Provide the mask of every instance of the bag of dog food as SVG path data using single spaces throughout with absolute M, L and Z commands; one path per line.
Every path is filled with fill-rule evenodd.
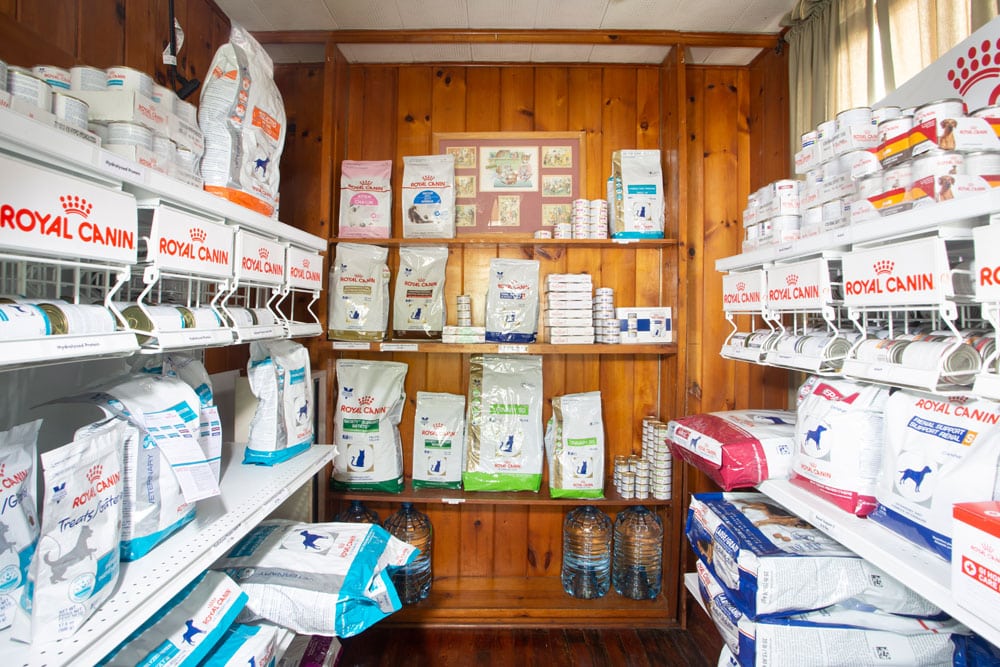
M 119 574 L 119 543 L 121 532 L 123 482 L 120 448 L 126 424 L 116 419 L 83 429 L 73 442 L 41 454 L 44 493 L 38 542 L 30 567 L 29 576 L 13 625 L 13 638 L 23 642 L 50 641 L 71 636 L 113 592 Z
M 707 493 L 692 496 L 687 517 L 686 536 L 697 556 L 724 589 L 730 602 L 749 618 L 761 618 L 813 610 L 848 601 L 877 608 L 885 612 L 925 617 L 938 615 L 941 610 L 811 525 L 759 493 Z
M 267 216 L 277 217 L 279 194 L 279 162 L 285 137 L 286 119 L 283 101 L 273 78 L 273 64 L 269 55 L 248 31 L 233 22 L 229 42 L 218 49 L 212 61 L 207 79 L 203 85 L 199 100 L 198 121 L 204 136 L 205 151 L 201 161 L 201 171 L 205 190 Z
M 549 488 L 551 497 L 584 498 L 603 498 L 605 445 L 601 396 L 598 391 L 552 397 L 553 411 L 546 428 L 545 441 L 549 470 Z
M 811 376 L 799 387 L 795 443 L 792 460 L 791 481 L 843 509 L 859 516 L 867 516 L 875 507 L 875 484 L 880 466 L 883 447 L 883 411 L 890 392 L 884 387 L 844 380 Z
M 236 580 L 249 598 L 246 609 L 237 620 L 247 622 L 263 619 L 299 633 L 344 637 L 354 636 L 402 607 L 390 577 L 392 571 L 411 562 L 417 554 L 416 548 L 392 536 L 383 527 L 365 523 L 299 523 L 283 520 L 269 520 L 260 524 L 212 567 L 226 572 Z
M 1000 462 L 1000 403 L 991 400 L 962 397 L 945 397 L 906 390 L 892 393 L 885 406 L 884 451 L 875 492 L 878 504 L 870 518 L 945 559 L 951 559 L 952 508 L 955 503 L 1000 499 L 998 487 L 998 466 Z
M 250 388 L 259 401 L 251 422 L 243 462 L 249 464 L 273 465 L 287 460 L 307 450 L 314 443 L 312 384 L 308 349 L 300 344 L 286 340 L 262 342 L 251 342 L 248 375 Z
M 29 565 L 36 547 L 39 527 L 36 506 L 36 466 L 37 439 L 42 420 L 36 420 L 0 432 L 0 475 L 3 479 L 0 487 L 0 572 L 5 573 L 0 586 L 0 629 L 10 626 L 28 577 Z
M 461 395 L 418 391 L 414 421 L 413 452 L 413 473 L 412 482 L 414 488 L 461 488 L 463 465 L 465 426 L 465 397 Z
M 790 411 L 772 410 L 736 410 L 693 415 L 669 421 L 667 437 L 674 455 L 698 468 L 725 490 L 753 486 L 765 480 L 786 478 L 791 463 L 795 429 L 795 413 Z
M 501 259 L 490 260 L 490 280 L 487 291 L 485 322 L 487 342 L 522 343 L 533 343 L 536 339 L 538 326 L 539 292 L 539 262 L 534 260 Z
M 401 190 L 403 238 L 453 238 L 455 234 L 455 180 L 454 155 L 449 154 L 422 156 L 403 156 L 404 163 Z
M 393 314 L 393 331 L 396 338 L 440 339 L 445 320 L 445 308 L 444 293 L 447 263 L 449 251 L 446 246 L 401 247 L 399 251 L 399 267 L 396 275 Z
M 382 247 L 338 242 L 330 277 L 330 288 L 328 328 L 329 337 L 334 340 L 357 341 L 379 341 L 385 338 L 388 325 L 389 307 L 389 287 L 390 273 L 387 264 L 388 250 Z
M 542 409 L 543 388 L 542 359 L 536 355 L 473 355 L 470 360 L 470 377 L 468 393 L 465 467 L 462 478 L 464 488 L 469 491 L 539 491 L 543 461 Z
M 269 624 L 250 625 L 246 624 L 235 624 L 227 629 L 220 643 L 198 667 L 226 667 L 232 665 L 248 665 L 266 667 L 275 667 L 278 648 L 277 643 L 279 628 Z
M 612 238 L 663 238 L 665 215 L 664 211 L 663 180 L 659 150 L 622 150 L 612 152 L 612 177 L 614 181 L 613 223 Z
M 398 429 L 406 399 L 404 383 L 408 368 L 407 364 L 398 362 L 339 359 L 336 364 L 338 391 L 334 436 L 338 451 L 334 461 L 333 482 L 334 489 L 344 489 L 400 493 L 403 488 L 402 444 Z
M 391 237 L 392 210 L 391 206 L 392 196 L 391 180 L 392 172 L 392 160 L 369 161 L 343 160 L 341 164 L 340 207 L 338 234 L 339 238 L 387 238 Z

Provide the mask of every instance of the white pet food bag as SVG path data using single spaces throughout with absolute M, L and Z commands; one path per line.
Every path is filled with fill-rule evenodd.
M 278 627 L 268 624 L 249 625 L 245 624 L 236 624 L 228 628 L 221 642 L 198 667 L 225 667 L 233 665 L 272 667 L 276 664 Z
M 462 476 L 464 488 L 469 491 L 539 491 L 543 462 L 542 408 L 543 392 L 542 359 L 536 355 L 473 355 L 470 360 L 470 375 L 468 400 L 465 469 Z
M 237 620 L 247 622 L 263 619 L 299 633 L 344 637 L 354 636 L 402 607 L 390 577 L 392 571 L 409 563 L 417 556 L 416 548 L 394 537 L 379 525 L 356 523 L 300 523 L 284 520 L 269 520 L 260 524 L 212 567 L 226 572 L 236 580 L 249 598 L 246 609 Z
M 31 562 L 29 579 L 13 625 L 13 638 L 23 642 L 50 641 L 71 636 L 113 592 L 119 574 L 119 541 L 121 532 L 123 487 L 120 450 L 125 424 L 119 420 L 110 420 L 92 428 L 82 429 L 82 435 L 69 444 L 41 454 L 44 485 L 41 528 L 37 547 Z
M 333 482 L 334 489 L 376 491 L 399 493 L 403 488 L 402 445 L 398 429 L 406 399 L 404 383 L 408 368 L 407 364 L 398 362 L 339 359 L 336 364 L 338 393 L 334 435 L 337 452 L 334 463 Z
M 846 511 L 859 516 L 867 516 L 875 508 L 875 485 L 879 472 L 883 447 L 883 410 L 889 395 L 889 388 L 852 381 L 810 376 L 799 389 L 796 426 L 796 441 L 792 459 L 791 481 Z
M 273 63 L 263 47 L 242 26 L 232 23 L 229 42 L 218 49 L 212 61 L 207 79 L 203 85 L 199 102 L 198 121 L 204 135 L 205 151 L 201 161 L 201 171 L 205 190 L 267 216 L 277 217 L 279 193 L 279 162 L 285 137 L 286 119 L 282 98 L 273 78 Z
M 285 461 L 307 450 L 314 443 L 312 386 L 309 355 L 305 347 L 292 341 L 282 340 L 265 342 L 251 342 L 248 366 L 248 378 L 251 391 L 259 401 L 249 427 L 248 441 L 244 454 L 243 464 L 273 465 Z
M 536 341 L 538 325 L 539 291 L 539 262 L 535 260 L 501 259 L 490 260 L 490 281 L 488 285 L 485 316 L 486 340 L 490 342 L 513 343 L 531 343 Z
M 601 395 L 598 391 L 552 397 L 553 411 L 547 425 L 545 436 L 545 445 L 548 456 L 550 496 L 554 498 L 603 498 L 605 445 Z
M 341 165 L 340 202 L 338 232 L 339 238 L 389 238 L 391 234 L 392 210 L 391 206 L 392 196 L 391 180 L 392 172 L 392 160 L 370 161 L 342 160 Z
M 955 503 L 984 501 L 1000 498 L 998 491 L 998 466 L 1000 462 L 1000 404 L 992 400 L 937 396 L 908 390 L 895 392 L 888 400 L 885 410 L 885 451 L 876 490 L 878 504 L 870 518 L 945 559 L 951 559 L 952 508 Z
M 330 312 L 328 322 L 328 332 L 331 339 L 349 341 L 379 341 L 384 339 L 388 328 L 390 271 L 387 264 L 388 250 L 383 247 L 338 242 L 330 277 Z
M 341 644 L 336 637 L 327 637 L 320 635 L 295 635 L 278 661 L 276 667 L 334 667 L 341 652 Z
M 454 154 L 421 156 L 403 156 L 404 163 L 401 190 L 403 238 L 453 238 L 455 234 L 455 179 Z
M 445 306 L 444 293 L 447 263 L 449 251 L 446 246 L 427 246 L 423 247 L 401 247 L 399 251 L 399 267 L 396 275 L 393 305 L 393 333 L 396 338 L 440 339 L 445 320 Z
M 36 469 L 35 465 L 38 434 L 42 420 L 36 420 L 0 432 L 0 473 L 2 480 L 0 487 L 0 549 L 0 571 L 4 575 L 0 584 L 0 630 L 11 625 L 29 574 L 29 566 L 36 547 L 39 528 L 36 506 Z
M 644 150 L 624 150 L 612 152 L 612 160 L 615 189 L 613 238 L 663 238 L 665 214 L 664 207 L 663 179 L 659 149 Z
M 465 396 L 453 394 L 417 391 L 413 441 L 413 472 L 412 483 L 414 488 L 441 488 L 460 489 L 462 480 L 465 428 Z

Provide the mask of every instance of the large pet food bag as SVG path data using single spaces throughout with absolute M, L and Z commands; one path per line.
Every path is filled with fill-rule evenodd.
M 204 136 L 205 150 L 200 164 L 205 190 L 268 216 L 277 217 L 279 193 L 279 162 L 285 137 L 286 119 L 282 98 L 273 78 L 273 64 L 269 55 L 247 30 L 234 23 L 231 27 L 230 41 L 219 48 L 214 57 L 199 99 L 198 121 Z
M 584 498 L 603 498 L 605 445 L 601 395 L 598 391 L 552 397 L 553 412 L 546 426 L 545 441 L 549 470 L 549 489 L 551 497 Z
M 329 337 L 335 340 L 354 341 L 380 341 L 386 337 L 390 305 L 389 296 L 390 271 L 387 264 L 388 250 L 383 247 L 338 242 L 330 275 L 330 287 L 328 329 Z
M 465 396 L 453 394 L 417 391 L 413 441 L 413 473 L 412 482 L 414 488 L 461 488 L 465 439 Z
M 869 518 L 882 524 L 915 543 L 946 559 L 951 557 L 952 515 L 954 504 L 1000 498 L 997 488 L 1000 459 L 1000 404 L 992 400 L 931 395 L 913 391 L 897 391 L 888 399 L 885 410 L 885 450 L 876 489 L 878 505 Z
M 455 178 L 454 155 L 450 154 L 420 156 L 403 156 L 404 163 L 401 187 L 401 201 L 404 238 L 453 238 L 455 234 Z
M 444 294 L 447 262 L 449 254 L 448 246 L 424 246 L 420 247 L 400 247 L 399 252 L 399 266 L 396 276 L 393 303 L 393 333 L 396 338 L 440 339 L 445 321 L 445 307 Z
M 392 210 L 391 206 L 392 196 L 391 180 L 392 172 L 392 160 L 370 161 L 342 160 L 341 165 L 340 202 L 338 225 L 338 237 L 343 238 L 389 238 L 391 234 Z
M 251 342 L 248 366 L 248 377 L 250 388 L 259 401 L 249 427 L 248 441 L 244 453 L 243 463 L 271 465 L 285 461 L 307 450 L 314 443 L 313 422 L 313 393 L 308 349 L 292 341 Z
M 929 616 L 939 614 L 940 610 L 876 567 L 872 565 L 762 494 L 748 493 L 701 493 L 691 497 L 687 518 L 686 536 L 699 559 L 724 589 L 729 600 L 747 617 L 756 618 L 814 610 L 850 600 L 888 612 L 910 615 Z
M 39 528 L 36 504 L 36 467 L 37 439 L 42 420 L 36 420 L 0 432 L 0 469 L 2 476 L 0 487 L 0 538 L 3 550 L 0 554 L 0 570 L 3 574 L 3 580 L 0 584 L 0 630 L 11 625 L 28 577 L 30 563 L 36 548 Z
M 485 323 L 487 342 L 518 343 L 531 343 L 536 340 L 538 325 L 539 295 L 539 262 L 535 260 L 501 259 L 490 260 L 490 281 L 487 288 Z
M 704 472 L 724 490 L 753 486 L 764 480 L 786 478 L 791 461 L 795 428 L 795 413 L 790 411 L 770 410 L 738 410 L 693 415 L 670 421 L 667 436 L 674 454 Z
M 462 476 L 464 489 L 471 491 L 538 491 L 541 483 L 543 456 L 542 412 L 543 394 L 542 359 L 536 355 L 473 355 L 470 360 L 470 377 L 468 395 L 465 469 Z
M 613 238 L 662 238 L 664 233 L 665 214 L 662 172 L 659 149 L 643 150 L 621 150 L 612 152 L 613 201 L 608 203 L 614 210 L 613 223 L 611 234 Z
M 404 385 L 408 365 L 400 362 L 339 359 L 336 365 L 338 391 L 336 411 L 334 419 L 334 435 L 337 452 L 334 462 L 333 485 L 335 489 L 377 491 L 400 493 L 403 488 L 402 446 L 398 427 L 406 400 Z
M 875 507 L 875 484 L 881 463 L 883 448 L 883 411 L 890 392 L 884 387 L 850 381 L 810 376 L 799 389 L 796 428 L 796 442 L 792 460 L 791 482 L 858 516 L 867 516 Z
M 200 667 L 227 667 L 231 665 L 275 666 L 278 650 L 278 634 L 288 632 L 276 626 L 262 623 L 257 625 L 243 624 L 235 624 L 228 628 L 222 640 L 202 663 Z

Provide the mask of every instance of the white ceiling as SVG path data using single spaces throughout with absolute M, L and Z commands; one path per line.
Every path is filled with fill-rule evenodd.
M 778 33 L 781 18 L 797 0 L 216 0 L 216 4 L 235 22 L 254 32 L 364 30 L 381 31 L 406 30 L 600 30 L 605 31 L 650 30 L 693 32 Z M 662 63 L 670 47 L 629 44 L 617 45 L 563 44 L 471 43 L 371 44 L 353 43 L 338 46 L 347 60 L 355 63 L 495 62 Z M 715 65 L 746 65 L 760 52 L 757 48 L 735 47 L 690 47 L 688 63 Z M 323 62 L 323 44 L 264 44 L 275 62 Z

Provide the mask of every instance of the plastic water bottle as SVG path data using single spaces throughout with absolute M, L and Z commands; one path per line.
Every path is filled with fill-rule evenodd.
M 399 511 L 387 518 L 384 524 L 385 529 L 394 536 L 419 549 L 419 554 L 411 563 L 399 569 L 392 575 L 392 580 L 403 604 L 412 604 L 428 597 L 432 581 L 432 566 L 431 561 L 433 530 L 429 518 L 415 508 L 412 503 L 405 502 Z
M 614 553 L 613 584 L 616 592 L 625 597 L 633 599 L 655 599 L 660 592 L 662 577 L 662 554 L 663 532 L 661 520 L 655 513 L 643 506 L 637 505 L 624 510 L 618 514 L 614 527 Z
M 350 506 L 342 511 L 334 517 L 334 521 L 338 522 L 359 523 L 368 523 L 381 525 L 381 521 L 378 513 L 373 510 L 368 509 L 361 500 L 353 500 Z
M 567 513 L 563 526 L 563 554 L 561 574 L 562 585 L 565 592 L 574 597 L 584 599 L 591 599 L 603 597 L 610 588 L 612 537 L 612 521 L 605 513 L 593 506 L 588 505 L 576 508 Z

